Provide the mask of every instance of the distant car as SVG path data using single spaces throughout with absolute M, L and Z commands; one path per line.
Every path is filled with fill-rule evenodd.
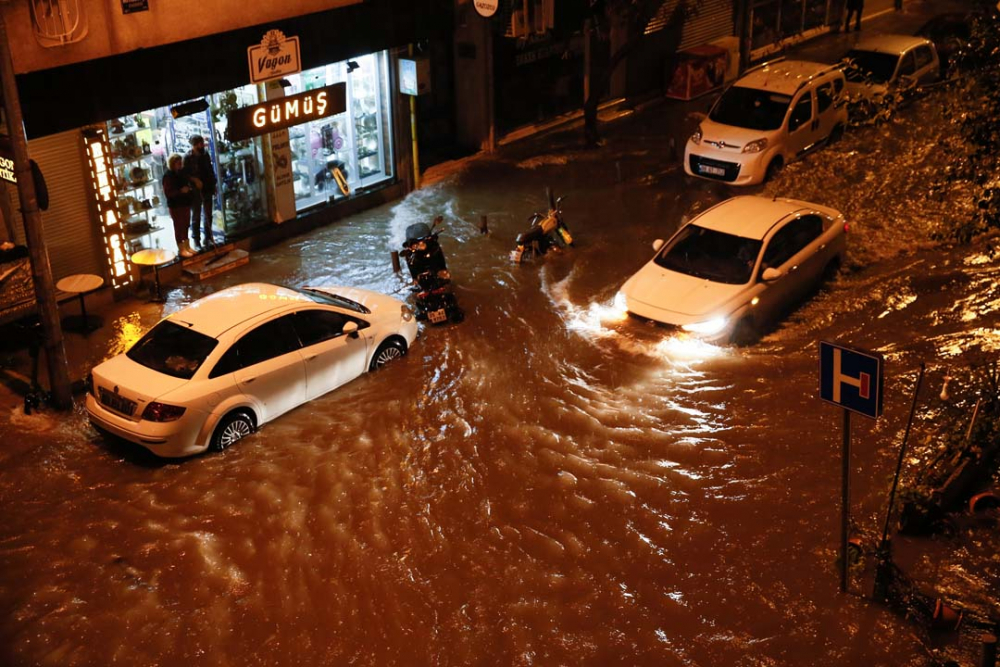
M 418 333 L 412 311 L 398 299 L 362 289 L 331 287 L 293 289 L 260 283 L 250 283 L 226 289 L 197 301 L 160 321 L 127 351 L 93 368 L 86 403 L 89 418 L 97 428 L 138 444 L 163 457 L 182 457 L 210 449 L 222 450 L 282 414 L 406 353 Z
M 957 12 L 942 14 L 934 17 L 928 21 L 916 31 L 916 35 L 930 40 L 934 45 L 938 54 L 940 62 L 940 75 L 944 77 L 949 76 L 954 70 L 957 58 L 964 47 L 969 43 L 972 33 L 971 23 L 977 18 L 974 13 Z
M 886 101 L 886 97 L 905 92 L 917 85 L 935 82 L 940 76 L 940 62 L 935 46 L 930 40 L 916 36 L 882 34 L 861 39 L 846 55 L 844 59 L 848 93 L 853 111 L 856 105 L 864 113 L 868 102 L 881 103 Z
M 741 185 L 757 184 L 769 179 L 781 168 L 812 150 L 840 137 L 847 123 L 844 75 L 838 67 L 813 62 L 788 60 L 766 64 L 750 71 L 724 91 L 686 144 L 684 168 L 689 175 Z
M 666 243 L 658 239 L 653 245 L 657 255 L 622 285 L 619 302 L 630 314 L 670 325 L 710 342 L 753 343 L 764 329 L 841 266 L 846 250 L 847 224 L 842 214 L 831 208 L 792 199 L 744 196 L 725 200 L 683 225 Z

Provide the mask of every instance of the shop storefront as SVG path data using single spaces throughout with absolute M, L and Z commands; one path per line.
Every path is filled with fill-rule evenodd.
M 118 211 L 129 254 L 145 248 L 177 249 L 162 184 L 168 157 L 175 152 L 183 155 L 190 150 L 190 137 L 203 136 L 219 183 L 213 201 L 213 228 L 218 242 L 244 236 L 274 220 L 268 194 L 273 193 L 274 180 L 265 157 L 263 136 L 231 141 L 227 129 L 229 111 L 258 104 L 263 98 L 258 86 L 249 85 L 168 106 L 132 113 L 105 121 L 115 173 Z M 354 197 L 392 181 L 395 172 L 390 101 L 389 53 L 382 51 L 288 75 L 281 83 L 288 95 L 343 82 L 347 92 L 346 110 L 338 114 L 289 127 L 295 207 L 298 212 Z M 335 168 L 343 178 L 339 183 L 334 174 Z
M 169 155 L 189 152 L 191 135 L 203 136 L 219 182 L 212 203 L 215 241 L 242 241 L 249 250 L 401 196 L 413 185 L 408 98 L 398 92 L 398 60 L 416 40 L 450 40 L 452 3 L 435 0 L 370 0 L 280 21 L 17 75 L 30 151 L 51 183 L 53 207 L 42 215 L 55 277 L 76 272 L 103 274 L 107 284 L 117 289 L 130 284 L 139 271 L 128 260 L 140 249 L 178 250 L 161 182 Z M 283 125 L 284 129 L 230 137 L 231 113 L 333 85 L 344 91 L 335 111 Z M 253 65 L 247 53 L 272 29 L 296 38 L 302 49 L 297 69 L 251 83 Z M 193 58 L 212 66 L 187 68 L 180 77 L 171 64 Z M 73 104 L 52 105 L 52 90 Z M 15 239 L 23 243 L 23 231 L 16 221 Z

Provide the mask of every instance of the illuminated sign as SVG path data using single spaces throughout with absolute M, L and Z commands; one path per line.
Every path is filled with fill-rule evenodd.
M 95 206 L 101 226 L 101 234 L 105 244 L 105 252 L 108 263 L 112 287 L 118 289 L 131 283 L 133 278 L 129 268 L 130 261 L 126 253 L 124 232 L 118 209 L 118 185 L 112 163 L 110 144 L 106 132 L 103 128 L 90 128 L 83 131 L 90 175 L 95 196 Z
M 7 157 L 0 155 L 0 179 L 7 181 L 11 183 L 16 183 L 17 181 L 14 171 L 14 161 Z
M 228 113 L 228 140 L 239 141 L 290 127 L 305 122 L 341 113 L 346 110 L 346 84 L 342 82 L 328 86 L 234 110 Z
M 287 38 L 280 30 L 272 29 L 267 32 L 259 45 L 248 48 L 248 59 L 251 83 L 258 83 L 301 71 L 299 43 L 298 37 Z

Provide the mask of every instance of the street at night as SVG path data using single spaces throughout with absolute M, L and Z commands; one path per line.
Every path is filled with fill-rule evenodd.
M 997 514 L 958 512 L 927 537 L 892 535 L 894 560 L 924 597 L 962 609 L 964 623 L 943 633 L 919 615 L 873 598 L 871 571 L 921 364 L 923 376 L 900 482 L 904 490 L 936 454 L 942 424 L 969 422 L 976 374 L 1000 355 L 1000 263 L 994 235 L 959 244 L 948 233 L 976 212 L 972 186 L 944 176 L 961 141 L 953 113 L 960 87 L 940 84 L 883 122 L 848 128 L 841 140 L 788 165 L 766 184 L 740 188 L 684 175 L 683 148 L 711 101 L 663 102 L 606 115 L 601 147 L 584 148 L 576 126 L 429 169 L 421 187 L 403 197 L 255 251 L 248 264 L 205 280 L 167 279 L 162 304 L 135 297 L 95 306 L 104 325 L 89 335 L 66 334 L 66 350 L 73 380 L 130 347 L 160 319 L 226 287 L 257 281 L 297 287 L 345 284 L 413 301 L 407 269 L 394 273 L 390 254 L 402 248 L 407 226 L 443 215 L 440 238 L 464 322 L 422 324 L 407 355 L 275 419 L 224 451 L 170 460 L 93 429 L 80 393 L 71 412 L 43 406 L 26 415 L 20 389 L 31 367 L 26 344 L 0 349 L 5 379 L 0 391 L 0 665 L 34 665 L 672 665 L 699 666 L 980 665 L 981 638 L 1000 613 Z M 683 223 L 721 201 L 744 194 L 798 199 L 838 210 L 849 224 L 842 269 L 748 345 L 715 344 L 626 313 L 615 300 L 620 288 Z M 819 345 L 823 339 L 878 353 L 885 359 L 884 414 L 852 419 L 851 526 L 864 554 L 840 592 L 842 410 L 819 399 Z M 547 187 L 559 198 L 574 245 L 516 265 L 509 256 L 532 213 L 548 209 Z

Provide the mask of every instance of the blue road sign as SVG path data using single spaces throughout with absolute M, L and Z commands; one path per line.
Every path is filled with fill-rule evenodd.
M 883 409 L 883 371 L 884 361 L 881 355 L 851 348 L 820 340 L 820 399 L 876 420 L 881 414 Z

